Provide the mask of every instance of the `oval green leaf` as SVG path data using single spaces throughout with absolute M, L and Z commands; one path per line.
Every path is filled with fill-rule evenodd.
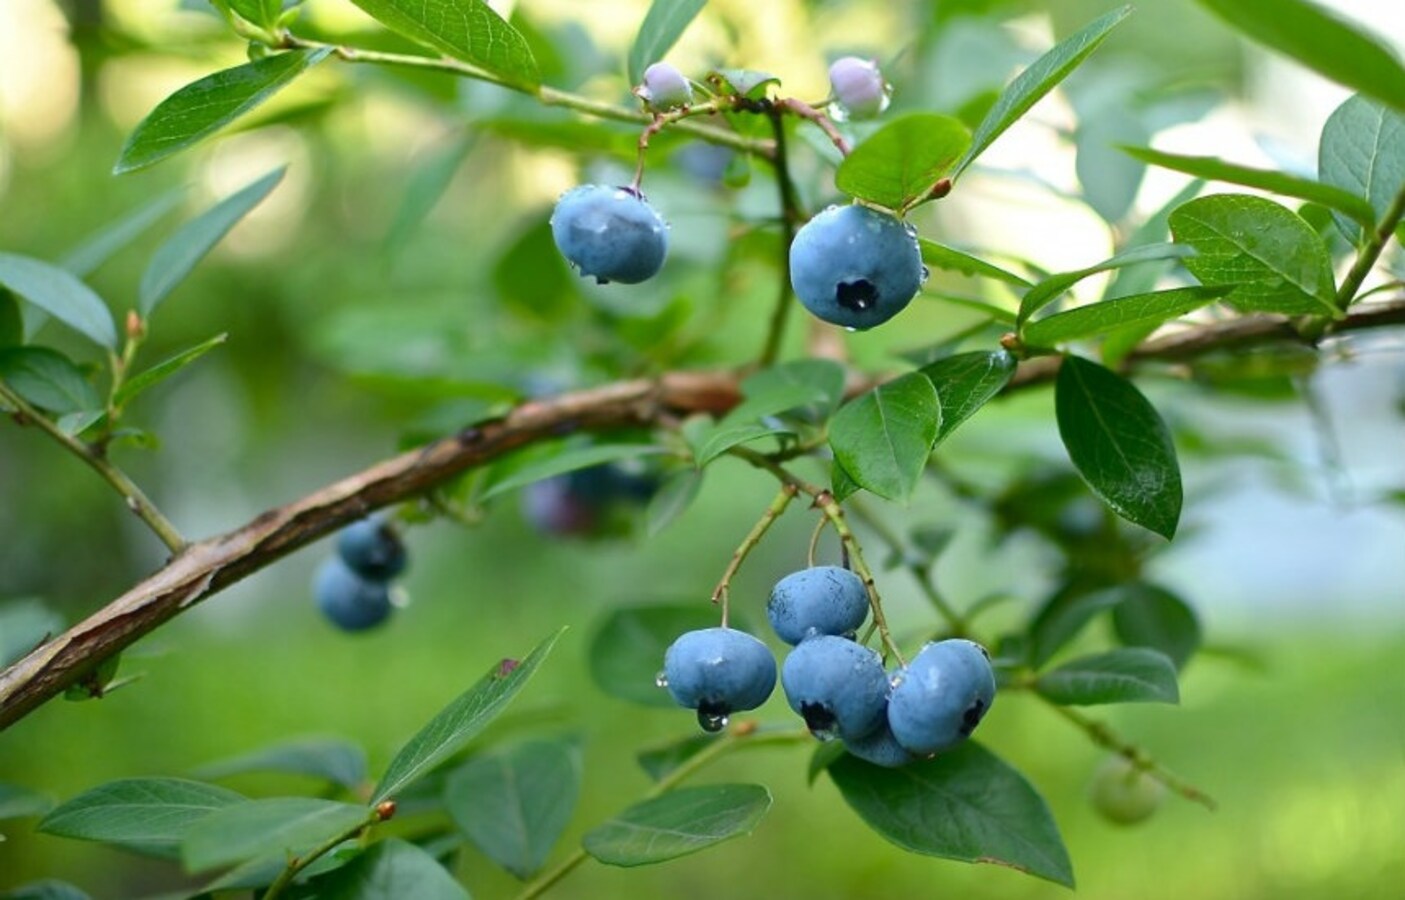
M 1135 583 L 1122 588 L 1123 596 L 1113 613 L 1113 627 L 1119 641 L 1128 646 L 1150 647 L 1168 656 L 1178 668 L 1183 667 L 1201 644 L 1201 628 L 1194 610 L 1182 599 L 1169 591 L 1151 584 Z
M 311 886 L 317 900 L 450 900 L 470 900 L 470 895 L 434 857 L 419 847 L 397 838 L 390 838 L 379 842 L 347 864 L 312 881 Z
M 857 485 L 887 499 L 905 501 L 914 490 L 927 462 L 941 427 L 942 412 L 936 389 L 925 374 L 914 372 L 886 383 L 852 400 L 837 412 L 831 422 L 829 441 L 837 462 Z
M 278 743 L 240 755 L 201 766 L 192 773 L 198 778 L 213 779 L 254 772 L 265 772 L 308 776 L 353 789 L 365 782 L 367 766 L 365 753 L 359 745 L 340 738 L 306 738 Z
M 1371 216 L 1365 222 L 1368 227 L 1384 217 L 1394 199 L 1405 187 L 1405 115 L 1357 94 L 1348 99 L 1332 113 L 1324 125 L 1319 146 L 1319 177 L 1324 182 L 1366 199 Z M 1338 215 L 1335 220 L 1350 240 L 1359 241 L 1363 232 L 1359 224 Z
M 911 113 L 893 120 L 864 140 L 842 162 L 835 175 L 835 187 L 848 194 L 892 210 L 902 210 L 926 197 L 936 182 L 950 171 L 951 166 L 970 144 L 970 134 L 964 123 L 952 117 L 927 113 Z
M 923 367 L 920 372 L 933 383 L 938 397 L 941 416 L 935 444 L 939 444 L 959 426 L 1002 390 L 1012 377 L 1017 367 L 1015 358 L 1004 350 L 991 351 L 978 351 L 953 355 Z
M 1173 289 L 1118 298 L 1075 308 L 1026 324 L 1022 338 L 1026 345 L 1033 347 L 1053 347 L 1060 344 L 1126 328 L 1145 327 L 1153 328 L 1200 308 L 1231 291 L 1231 286 L 1214 286 Z
M 879 767 L 846 754 L 829 765 L 827 770 L 850 807 L 876 832 L 894 844 L 912 852 L 971 863 L 990 863 L 1005 866 L 1072 888 L 1074 884 L 1072 865 L 1047 804 L 1019 772 L 975 742 L 968 742 L 947 753 L 897 769 Z
M 161 102 L 136 128 L 127 140 L 114 167 L 114 174 L 122 174 L 149 166 L 185 149 L 257 107 L 309 68 L 328 57 L 330 48 L 313 50 L 294 50 L 217 72 L 184 86 Z
M 764 786 L 745 784 L 724 784 L 675 790 L 635 805 L 587 833 L 582 841 L 585 850 L 598 861 L 610 865 L 629 867 L 658 863 L 694 853 L 730 839 L 750 833 L 772 805 L 771 795 Z
M 1156 411 L 1133 384 L 1100 365 L 1075 356 L 1067 356 L 1063 360 L 1055 385 L 1056 416 L 1061 437 L 1074 465 L 1090 488 L 1117 514 L 1168 539 L 1174 537 L 1182 506 L 1182 483 L 1171 434 Z
M 223 788 L 181 778 L 121 779 L 92 789 L 60 805 L 39 823 L 38 831 L 64 837 L 109 843 L 143 854 L 172 858 L 178 855 L 181 842 L 192 828 L 214 812 L 248 802 L 242 795 Z
M 1301 217 L 1271 200 L 1243 194 L 1220 194 L 1195 199 L 1173 211 L 1168 220 L 1176 242 L 1194 247 L 1196 254 L 1183 263 L 1205 286 L 1228 285 L 1234 287 L 1224 300 L 1241 312 L 1341 315 L 1334 301 L 1335 285 L 1330 256 L 1320 236 Z
M 952 271 L 970 277 L 984 277 L 1022 288 L 1027 288 L 1032 285 L 1027 279 L 963 251 L 925 239 L 919 239 L 919 245 L 923 261 L 929 267 L 946 271 Z
M 1169 657 L 1155 650 L 1144 648 L 1121 648 L 1103 653 L 1077 658 L 1040 676 L 1035 683 L 1035 689 L 1046 698 L 1059 705 L 1089 705 L 1137 702 L 1179 703 L 1179 694 L 1175 666 Z
M 0 380 L 30 403 L 40 408 L 60 415 L 102 409 L 103 403 L 96 390 L 76 364 L 57 351 L 43 347 L 14 347 L 0 350 Z
M 536 61 L 525 38 L 482 0 L 352 0 L 358 7 L 394 31 L 408 38 L 439 50 L 457 59 L 478 67 L 512 85 L 533 91 L 540 85 L 540 75 Z
M 66 270 L 34 258 L 0 252 L 0 285 L 102 346 L 111 349 L 116 347 L 117 335 L 111 314 L 101 298 L 81 281 Z
M 1022 328 L 1030 317 L 1048 305 L 1080 281 L 1097 274 L 1120 269 L 1135 265 L 1171 259 L 1184 259 L 1194 255 L 1194 249 L 1169 243 L 1158 243 L 1141 246 L 1119 253 L 1108 259 L 1082 269 L 1056 274 L 1043 280 L 1027 291 L 1021 301 L 1017 321 Z
M 630 86 L 642 84 L 644 70 L 652 63 L 662 60 L 706 4 L 706 0 L 654 0 L 644 19 L 628 54 L 628 75 Z
M 214 812 L 189 829 L 181 845 L 181 856 L 187 871 L 198 872 L 221 866 L 244 862 L 279 853 L 294 857 L 354 828 L 359 823 L 368 822 L 373 814 L 365 807 L 309 797 L 281 797 L 246 801 Z

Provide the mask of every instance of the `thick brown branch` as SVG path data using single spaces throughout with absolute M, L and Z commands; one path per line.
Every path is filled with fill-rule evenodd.
M 0 730 L 7 728 L 90 670 L 186 609 L 303 546 L 375 510 L 416 496 L 449 478 L 527 444 L 578 431 L 598 431 L 654 423 L 667 416 L 726 412 L 740 400 L 737 374 L 729 372 L 671 373 L 656 381 L 636 380 L 522 405 L 502 419 L 491 421 L 383 462 L 288 505 L 269 511 L 234 531 L 190 545 L 160 570 L 97 612 L 0 673 Z M 1185 360 L 1203 354 L 1283 340 L 1302 340 L 1287 318 L 1254 316 L 1192 328 L 1144 343 L 1129 358 L 1129 362 Z M 1359 306 L 1334 325 L 1333 333 L 1405 324 L 1405 298 Z M 1040 357 L 1022 362 L 1008 389 L 1012 390 L 1047 382 L 1056 374 L 1059 357 Z M 849 392 L 857 393 L 874 385 L 870 378 L 852 379 Z

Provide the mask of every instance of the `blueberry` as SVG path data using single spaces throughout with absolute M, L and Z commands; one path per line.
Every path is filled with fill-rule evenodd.
M 643 82 L 636 90 L 637 95 L 654 111 L 664 111 L 672 108 L 690 105 L 693 101 L 692 85 L 677 68 L 666 62 L 657 62 L 647 67 L 644 73 Z
M 368 580 L 357 574 L 338 556 L 325 561 L 317 572 L 314 583 L 314 595 L 319 609 L 334 624 L 345 631 L 362 631 L 378 625 L 388 617 L 392 608 L 388 587 L 384 582 Z
M 615 464 L 605 464 L 582 469 L 529 484 L 523 490 L 521 502 L 524 516 L 533 527 L 543 533 L 567 537 L 600 536 L 628 531 L 629 510 L 647 504 L 658 488 L 658 479 L 652 472 L 627 470 Z
M 813 218 L 797 232 L 789 252 L 790 278 L 797 297 L 810 312 L 828 322 L 856 329 L 866 329 L 887 321 L 907 306 L 920 288 L 925 275 L 917 240 L 904 224 L 894 216 L 857 205 L 831 207 Z
M 898 768 L 913 762 L 916 758 L 898 743 L 886 721 L 872 733 L 861 738 L 843 741 L 848 753 L 873 764 L 888 768 Z
M 882 725 L 889 684 L 878 654 L 854 641 L 841 637 L 823 635 L 803 640 L 787 657 L 782 668 L 781 680 L 791 708 L 802 716 L 811 732 L 823 740 L 838 736 L 846 740 L 855 740 L 869 735 Z
M 628 188 L 597 185 L 583 185 L 566 192 L 558 201 L 551 219 L 552 235 L 558 249 L 583 276 L 594 276 L 599 283 L 615 282 L 634 284 L 652 277 L 662 266 L 668 247 L 667 226 L 657 212 L 635 191 Z
M 875 61 L 848 56 L 837 60 L 830 66 L 829 75 L 833 96 L 842 108 L 844 116 L 856 120 L 874 118 L 887 108 L 889 101 L 889 90 Z
M 383 582 L 388 581 L 401 573 L 406 566 L 407 558 L 405 547 L 395 529 L 382 518 L 374 517 L 361 520 L 346 527 L 340 532 L 337 542 L 337 552 L 348 567 L 364 578 Z
M 665 653 L 664 682 L 674 700 L 681 706 L 697 710 L 698 719 L 704 730 L 717 731 L 726 726 L 728 716 L 734 712 L 753 709 L 764 703 L 774 689 L 776 678 L 775 660 L 766 645 L 750 634 L 730 628 L 718 627 L 687 632 L 674 641 Z
M 777 635 L 788 644 L 795 645 L 813 635 L 847 635 L 853 633 L 863 624 L 868 612 L 868 597 L 862 580 L 850 570 L 834 566 L 819 566 L 798 571 L 783 578 L 773 588 L 767 606 L 767 614 Z
M 1119 754 L 1108 758 L 1095 775 L 1091 786 L 1090 797 L 1095 810 L 1106 819 L 1116 824 L 1131 825 L 1145 820 L 1155 813 L 1165 797 L 1166 789 L 1162 784 L 1135 767 Z
M 994 675 L 985 651 L 976 643 L 961 639 L 951 639 L 926 645 L 896 679 L 888 705 L 888 721 L 898 743 L 914 755 L 927 756 L 951 748 L 969 737 L 992 705 L 996 688 Z

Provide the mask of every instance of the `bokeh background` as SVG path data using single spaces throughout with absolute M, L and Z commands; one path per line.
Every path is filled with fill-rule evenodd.
M 674 252 L 662 281 L 631 289 L 576 284 L 542 249 L 542 223 L 560 190 L 628 172 L 628 129 L 598 129 L 595 144 L 493 87 L 327 63 L 234 133 L 138 175 L 109 175 L 124 136 L 171 89 L 243 58 L 243 49 L 200 4 L 161 0 L 6 0 L 0 7 L 0 249 L 54 260 L 105 224 L 170 189 L 185 189 L 167 223 L 103 266 L 89 281 L 119 312 L 132 304 L 145 259 L 174 224 L 277 165 L 290 165 L 284 183 L 170 299 L 153 320 L 148 362 L 224 331 L 229 343 L 132 409 L 159 444 L 118 449 L 119 459 L 188 535 L 214 534 L 539 385 L 583 385 L 660 366 L 739 363 L 758 349 L 774 291 L 773 246 L 748 228 L 773 213 L 774 188 L 763 170 L 732 189 L 703 183 L 679 152 L 649 173 L 650 197 L 672 220 Z M 1181 538 L 1151 562 L 1151 574 L 1193 602 L 1207 631 L 1207 651 L 1184 672 L 1181 708 L 1116 708 L 1106 718 L 1221 802 L 1216 814 L 1174 799 L 1148 824 L 1120 830 L 1097 819 L 1084 797 L 1101 752 L 1033 701 L 1010 695 L 982 728 L 985 742 L 1024 770 L 1053 805 L 1086 897 L 1396 897 L 1405 881 L 1405 504 L 1405 341 L 1386 335 L 1330 349 L 1325 367 L 1250 395 L 1216 396 L 1163 379 L 1144 384 L 1179 430 L 1189 500 Z M 773 493 L 765 478 L 727 461 L 712 469 L 696 504 L 656 538 L 557 540 L 532 531 L 510 497 L 475 528 L 444 521 L 410 529 L 409 603 L 383 631 L 349 638 L 318 618 L 307 584 L 328 545 L 313 547 L 229 590 L 140 643 L 123 664 L 142 679 L 99 703 L 52 703 L 0 736 L 0 778 L 64 798 L 113 777 L 172 774 L 289 736 L 332 733 L 362 742 L 376 770 L 425 719 L 502 656 L 518 656 L 562 623 L 571 629 L 498 732 L 576 733 L 585 739 L 586 788 L 566 843 L 646 789 L 633 751 L 690 732 L 686 712 L 633 708 L 600 692 L 587 677 L 586 645 L 604 612 L 621 605 L 706 598 L 733 548 Z M 1147 0 L 1085 69 L 998 143 L 955 196 L 920 215 L 924 233 L 1059 271 L 1104 259 L 1124 224 L 1155 209 L 1185 183 L 1176 175 L 1141 172 L 1104 147 L 1119 140 L 1313 172 L 1317 131 L 1343 91 L 1245 45 L 1186 0 Z M 690 73 L 721 64 L 773 71 L 794 96 L 821 98 L 827 61 L 846 51 L 879 57 L 896 86 L 895 109 L 958 110 L 996 87 L 1051 42 L 1116 4 L 1094 0 L 897 3 L 714 0 L 670 57 Z M 673 864 L 629 872 L 589 863 L 555 890 L 559 897 L 1059 896 L 1063 889 L 992 867 L 971 867 L 906 854 L 865 829 L 826 780 L 806 786 L 807 751 L 786 747 L 738 755 L 706 777 L 767 783 L 777 802 L 754 836 Z M 0 426 L 0 604 L 41 603 L 69 622 L 88 614 L 160 564 L 161 548 L 91 474 L 32 430 Z M 988 621 L 1016 625 L 1053 582 L 1051 548 L 1027 533 L 996 543 L 989 514 L 934 479 L 908 508 L 873 505 L 900 525 L 938 524 L 958 531 L 937 572 L 946 592 L 963 604 L 995 591 L 1015 597 Z M 547 68 L 550 82 L 616 101 L 627 98 L 622 61 L 646 2 L 521 0 L 517 8 L 564 50 Z M 0 828 L 0 891 L 40 876 L 61 876 L 104 898 L 152 896 L 187 884 L 171 866 L 33 833 L 31 821 Z M 1061 458 L 1048 392 L 993 404 L 941 450 L 946 469 L 984 485 Z M 969 310 L 919 300 L 898 328 L 848 338 L 855 358 L 876 365 L 971 326 Z M 770 583 L 802 563 L 810 521 L 792 512 L 742 571 L 733 596 L 757 616 Z M 394 48 L 349 2 L 310 0 L 305 18 L 316 29 Z M 882 577 L 899 631 L 931 627 L 926 603 L 901 570 Z M 511 896 L 512 879 L 469 850 L 459 870 L 476 897 Z M 1336 7 L 1405 44 L 1405 17 L 1387 3 L 1341 0 Z M 801 187 L 812 207 L 831 199 L 818 140 L 800 153 Z M 306 788 L 293 781 L 246 779 L 251 792 Z M 45 337 L 80 356 L 86 351 L 56 331 Z M 760 716 L 788 720 L 778 696 Z

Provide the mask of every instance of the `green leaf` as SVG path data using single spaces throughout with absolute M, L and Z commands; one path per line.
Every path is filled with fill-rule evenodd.
M 1324 125 L 1319 146 L 1319 176 L 1323 182 L 1335 186 L 1367 200 L 1372 220 L 1382 219 L 1397 194 L 1405 188 L 1405 115 L 1358 95 L 1348 99 L 1333 112 Z M 1358 224 L 1337 215 L 1338 225 L 1351 241 L 1360 241 L 1363 231 Z
M 661 745 L 644 749 L 636 754 L 636 760 L 652 781 L 657 782 L 705 749 L 722 736 L 704 733 L 693 735 Z
M 1225 301 L 1242 312 L 1271 312 L 1285 314 L 1326 314 L 1341 316 L 1334 302 L 1335 288 L 1330 256 L 1320 236 L 1302 218 L 1273 201 L 1249 195 L 1221 194 L 1195 199 L 1173 211 L 1168 220 L 1176 242 L 1192 246 L 1198 252 L 1183 263 L 1203 284 L 1234 286 Z
M 1034 685 L 1037 691 L 1052 702 L 1062 705 L 1090 705 L 1135 702 L 1179 703 L 1179 696 L 1175 666 L 1167 656 L 1155 650 L 1143 648 L 1121 648 L 1103 653 L 1077 658 L 1040 676 Z
M 935 387 L 941 412 L 940 424 L 935 442 L 938 445 L 1005 387 L 1017 368 L 1017 361 L 1005 350 L 977 351 L 950 356 L 923 367 L 920 372 L 930 380 Z
M 20 345 L 24 343 L 25 335 L 24 322 L 20 312 L 18 299 L 15 294 L 0 285 L 0 348 Z
M 1071 863 L 1047 804 L 1021 774 L 980 745 L 970 741 L 938 757 L 895 769 L 880 767 L 846 755 L 830 764 L 828 771 L 850 807 L 871 827 L 890 842 L 912 852 L 971 863 L 982 862 L 1006 866 L 1072 888 L 1075 884 Z
M 656 680 L 663 667 L 665 650 L 677 637 L 687 631 L 717 626 L 720 612 L 703 597 L 690 605 L 666 606 L 639 606 L 614 610 L 604 620 L 591 640 L 588 653 L 591 676 L 601 690 L 616 698 L 649 706 L 676 707 L 667 691 L 657 685 Z
M 1039 610 L 1028 629 L 1027 654 L 1029 664 L 1036 669 L 1040 668 L 1060 650 L 1075 638 L 1093 618 L 1120 603 L 1124 597 L 1122 591 L 1116 588 L 1092 593 L 1080 593 L 1066 588 L 1052 595 Z
M 0 379 L 28 402 L 42 409 L 55 413 L 62 414 L 100 409 L 103 404 L 96 390 L 75 363 L 56 351 L 45 347 L 14 347 L 0 350 Z
M 212 813 L 190 828 L 181 844 L 181 856 L 187 871 L 196 872 L 261 858 L 276 853 L 296 856 L 370 819 L 372 813 L 365 807 L 309 797 L 281 797 L 246 801 Z
M 87 238 L 58 262 L 60 266 L 78 278 L 85 277 L 116 253 L 138 238 L 179 205 L 186 193 L 182 187 L 165 193 Z
M 185 149 L 257 107 L 309 68 L 325 59 L 331 51 L 328 47 L 315 50 L 293 50 L 211 74 L 179 89 L 164 100 L 136 127 L 125 144 L 114 167 L 114 174 L 122 174 L 149 166 Z
M 139 289 L 139 309 L 143 317 L 149 317 L 158 304 L 174 289 L 232 228 L 268 195 L 282 179 L 285 169 L 279 168 L 232 194 L 194 219 L 181 226 L 153 255 L 142 277 Z
M 500 77 L 506 83 L 534 91 L 541 82 L 538 67 L 526 39 L 482 0 L 352 0 L 364 11 L 394 31 Z
M 731 68 L 724 68 L 713 71 L 709 78 L 723 95 L 732 95 L 757 99 L 765 94 L 768 87 L 781 85 L 781 79 L 773 74 L 761 71 Z M 733 186 L 745 186 L 732 184 L 730 177 L 726 182 Z M 733 159 L 746 159 L 739 155 Z
M 439 202 L 475 143 L 476 134 L 463 134 L 454 137 L 443 146 L 426 153 L 424 158 L 417 158 L 415 166 L 409 174 L 399 208 L 386 233 L 386 245 L 397 250 L 405 245 Z M 495 269 L 494 280 L 501 278 Z
M 706 4 L 706 0 L 654 0 L 635 38 L 628 55 L 628 72 L 629 84 L 637 86 L 643 82 L 643 74 L 648 65 L 663 59 Z
M 844 399 L 845 375 L 843 367 L 831 360 L 815 359 L 803 359 L 783 363 L 752 373 L 742 381 L 741 388 L 746 400 L 732 411 L 743 410 L 753 417 L 783 413 L 803 404 L 816 403 L 820 405 L 821 416 L 827 418 Z M 790 406 L 775 407 L 776 398 L 800 396 L 799 391 L 807 392 L 810 399 L 802 400 Z M 757 406 L 766 398 L 770 398 L 770 411 L 762 412 Z M 795 394 L 787 393 L 787 387 L 796 390 Z
M 498 296 L 505 307 L 528 319 L 559 324 L 573 312 L 578 294 L 575 277 L 570 272 L 567 264 L 555 246 L 548 214 L 544 214 L 513 241 L 492 266 L 492 280 Z
M 64 837 L 109 843 L 144 854 L 172 858 L 178 856 L 180 843 L 191 829 L 208 816 L 219 810 L 248 802 L 240 794 L 216 786 L 176 778 L 121 779 L 96 787 L 62 804 L 38 824 L 39 831 Z
M 1002 134 L 1082 63 L 1132 10 L 1132 6 L 1122 6 L 1102 16 L 1048 51 L 1024 70 L 1006 87 L 977 128 L 969 148 L 955 167 L 953 177 L 957 177 Z
M 228 334 L 221 334 L 178 353 L 148 368 L 124 383 L 115 395 L 115 401 L 118 406 L 122 406 L 141 393 L 170 377 L 226 341 Z
M 1374 216 L 1371 206 L 1359 196 L 1329 182 L 1324 183 L 1294 176 L 1277 171 L 1260 169 L 1228 163 L 1215 157 L 1178 155 L 1159 151 L 1150 148 L 1122 146 L 1121 150 L 1137 159 L 1150 164 L 1209 180 L 1227 182 L 1317 203 L 1343 213 L 1364 224 L 1374 224 Z
M 366 779 L 366 756 L 361 747 L 349 741 L 335 738 L 304 738 L 278 743 L 243 754 L 201 766 L 192 773 L 198 778 L 213 779 L 254 772 L 267 772 L 308 776 L 353 789 L 359 787 Z
M 660 533 L 689 508 L 699 494 L 705 474 L 697 470 L 681 470 L 667 477 L 650 499 L 645 514 L 647 535 L 651 537 Z
M 1123 599 L 1113 611 L 1113 626 L 1118 639 L 1126 646 L 1150 647 L 1166 655 L 1178 668 L 1183 667 L 1201 645 L 1201 629 L 1194 610 L 1181 598 L 1167 590 L 1150 584 L 1136 583 L 1125 586 Z
M 267 28 L 271 28 L 277 25 L 282 9 L 281 0 L 228 0 L 229 6 L 244 19 L 256 25 Z
M 52 800 L 45 795 L 18 785 L 0 782 L 0 820 L 35 817 L 45 815 L 53 806 Z
M 519 878 L 526 879 L 539 870 L 571 818 L 579 796 L 582 776 L 582 757 L 579 743 L 571 740 L 530 741 L 472 758 L 449 776 L 445 788 L 445 806 L 456 824 L 484 854 Z
M 111 314 L 101 298 L 76 277 L 65 270 L 33 258 L 0 252 L 0 285 L 102 346 L 111 349 L 116 347 L 117 335 Z
M 350 862 L 311 882 L 317 900 L 450 900 L 470 900 L 469 894 L 431 854 L 416 846 L 395 837 L 380 841 Z
M 842 466 L 836 458 L 831 465 L 831 492 L 837 501 L 841 502 L 862 489 Z
M 831 422 L 829 441 L 837 462 L 858 485 L 886 499 L 906 500 L 915 489 L 940 430 L 943 415 L 936 389 L 926 375 L 917 371 L 888 382 L 852 400 L 837 412 Z
M 1302 0 L 1199 0 L 1203 5 L 1250 38 L 1293 59 L 1327 78 L 1405 111 L 1405 69 L 1385 43 L 1359 26 L 1318 5 Z
M 1033 347 L 1053 347 L 1059 344 L 1130 327 L 1156 326 L 1198 309 L 1231 292 L 1230 285 L 1173 289 L 1118 298 L 1071 309 L 1025 325 L 1022 338 L 1026 345 Z
M 952 164 L 970 144 L 970 132 L 960 120 L 948 116 L 926 113 L 911 113 L 892 120 L 860 143 L 841 163 L 835 175 L 835 185 L 840 191 L 889 209 L 903 210 L 927 197 L 935 183 L 950 171 Z
M 1091 489 L 1121 517 L 1170 539 L 1176 531 L 1183 501 L 1179 467 L 1169 431 L 1154 408 L 1133 384 L 1102 366 L 1075 356 L 1064 357 L 1055 386 L 1056 415 L 1061 437 L 1073 463 Z
M 611 462 L 665 452 L 664 448 L 655 445 L 639 444 L 603 444 L 568 448 L 546 458 L 525 464 L 493 483 L 482 492 L 480 499 L 485 500 L 502 493 L 553 477 Z
M 930 267 L 947 271 L 952 271 L 971 277 L 985 277 L 1018 287 L 1027 288 L 1031 286 L 1030 282 L 1022 277 L 962 251 L 925 239 L 919 239 L 919 245 L 924 263 Z
M 563 633 L 563 629 L 544 640 L 522 661 L 504 660 L 495 665 L 485 676 L 442 710 L 403 747 L 389 765 L 370 802 L 373 806 L 398 792 L 457 751 L 496 717 L 526 684 Z
M 582 842 L 584 849 L 598 861 L 610 865 L 629 867 L 659 863 L 700 851 L 727 840 L 750 833 L 771 806 L 772 797 L 764 786 L 750 784 L 719 784 L 675 790 L 633 806 L 584 835 Z
M 721 422 L 702 433 L 694 449 L 694 464 L 701 469 L 732 448 L 764 437 L 791 433 L 789 429 L 774 427 L 755 422 L 730 423 Z
M 51 879 L 36 880 L 0 894 L 0 900 L 91 900 L 90 895 L 69 883 Z
M 1023 328 L 1030 317 L 1053 301 L 1080 281 L 1097 274 L 1139 264 L 1169 259 L 1184 259 L 1194 255 L 1194 249 L 1169 243 L 1159 243 L 1134 248 L 1115 255 L 1109 259 L 1085 268 L 1053 275 L 1043 280 L 1027 291 L 1021 301 L 1017 322 Z

